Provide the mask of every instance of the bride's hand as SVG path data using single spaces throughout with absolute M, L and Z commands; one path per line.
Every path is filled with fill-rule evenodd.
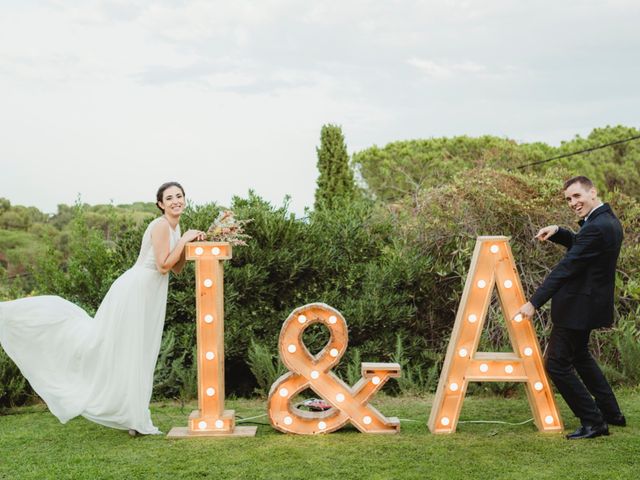
M 184 239 L 186 243 L 187 242 L 196 241 L 200 241 L 205 240 L 206 236 L 205 232 L 198 230 L 194 229 L 190 229 L 182 235 L 182 239 Z

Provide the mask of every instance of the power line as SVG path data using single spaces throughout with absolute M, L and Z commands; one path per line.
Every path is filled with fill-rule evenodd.
M 640 139 L 640 135 L 629 138 L 589 148 L 582 150 L 560 155 L 546 159 L 526 164 L 516 167 L 518 169 L 522 169 L 528 167 L 545 163 L 555 160 L 572 156 L 593 151 L 597 150 L 611 146 L 620 144 L 628 142 L 635 140 Z

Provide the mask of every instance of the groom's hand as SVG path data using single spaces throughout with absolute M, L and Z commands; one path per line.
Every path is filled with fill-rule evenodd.
M 542 228 L 539 230 L 535 237 L 537 239 L 540 241 L 545 241 L 558 232 L 560 226 L 556 225 L 551 225 Z
M 528 318 L 533 318 L 534 315 L 536 310 L 534 306 L 529 302 L 525 303 L 527 304 L 522 305 L 518 311 L 514 316 L 514 317 L 520 314 L 521 315 Z

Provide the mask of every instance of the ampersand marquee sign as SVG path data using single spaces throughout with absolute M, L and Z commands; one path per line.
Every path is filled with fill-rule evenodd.
M 224 386 L 224 330 L 223 261 L 231 258 L 231 245 L 225 242 L 193 242 L 186 245 L 186 260 L 195 260 L 196 272 L 197 351 L 198 391 L 199 409 L 192 412 L 189 418 L 188 427 L 175 427 L 168 433 L 168 438 L 181 438 L 211 436 L 254 436 L 257 430 L 256 426 L 235 426 L 235 412 L 231 410 L 224 410 L 225 391 Z
M 526 391 L 537 428 L 543 432 L 561 432 L 563 427 L 543 365 L 541 353 L 531 320 L 515 314 L 526 301 L 507 237 L 501 236 L 478 237 L 447 352 L 428 424 L 431 433 L 451 433 L 455 431 L 469 381 L 525 382 Z M 476 352 L 492 295 L 493 287 L 496 286 L 507 329 L 513 348 L 513 352 Z
M 338 364 L 348 345 L 346 322 L 340 312 L 323 303 L 312 303 L 294 310 L 283 324 L 279 340 L 280 357 L 290 371 L 279 378 L 271 387 L 268 403 L 269 418 L 273 427 L 283 432 L 309 435 L 333 432 L 350 422 L 363 433 L 397 433 L 400 429 L 399 419 L 385 417 L 367 402 L 392 377 L 400 377 L 400 365 L 396 363 L 362 363 L 362 378 L 351 388 L 330 370 Z M 324 324 L 330 331 L 330 342 L 314 357 L 303 343 L 303 331 L 314 323 Z M 307 388 L 311 388 L 333 407 L 325 412 L 303 411 L 291 403 L 291 399 Z

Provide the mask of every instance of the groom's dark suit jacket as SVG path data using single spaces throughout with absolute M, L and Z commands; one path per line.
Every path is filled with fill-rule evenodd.
M 577 235 L 561 227 L 549 240 L 567 247 L 567 253 L 551 272 L 529 301 L 538 309 L 552 298 L 551 317 L 554 324 L 567 328 L 581 330 L 592 329 L 609 326 L 613 323 L 613 309 L 616 265 L 620 250 L 623 236 L 621 224 L 607 203 L 593 211 L 586 222 L 580 221 L 581 228 Z

